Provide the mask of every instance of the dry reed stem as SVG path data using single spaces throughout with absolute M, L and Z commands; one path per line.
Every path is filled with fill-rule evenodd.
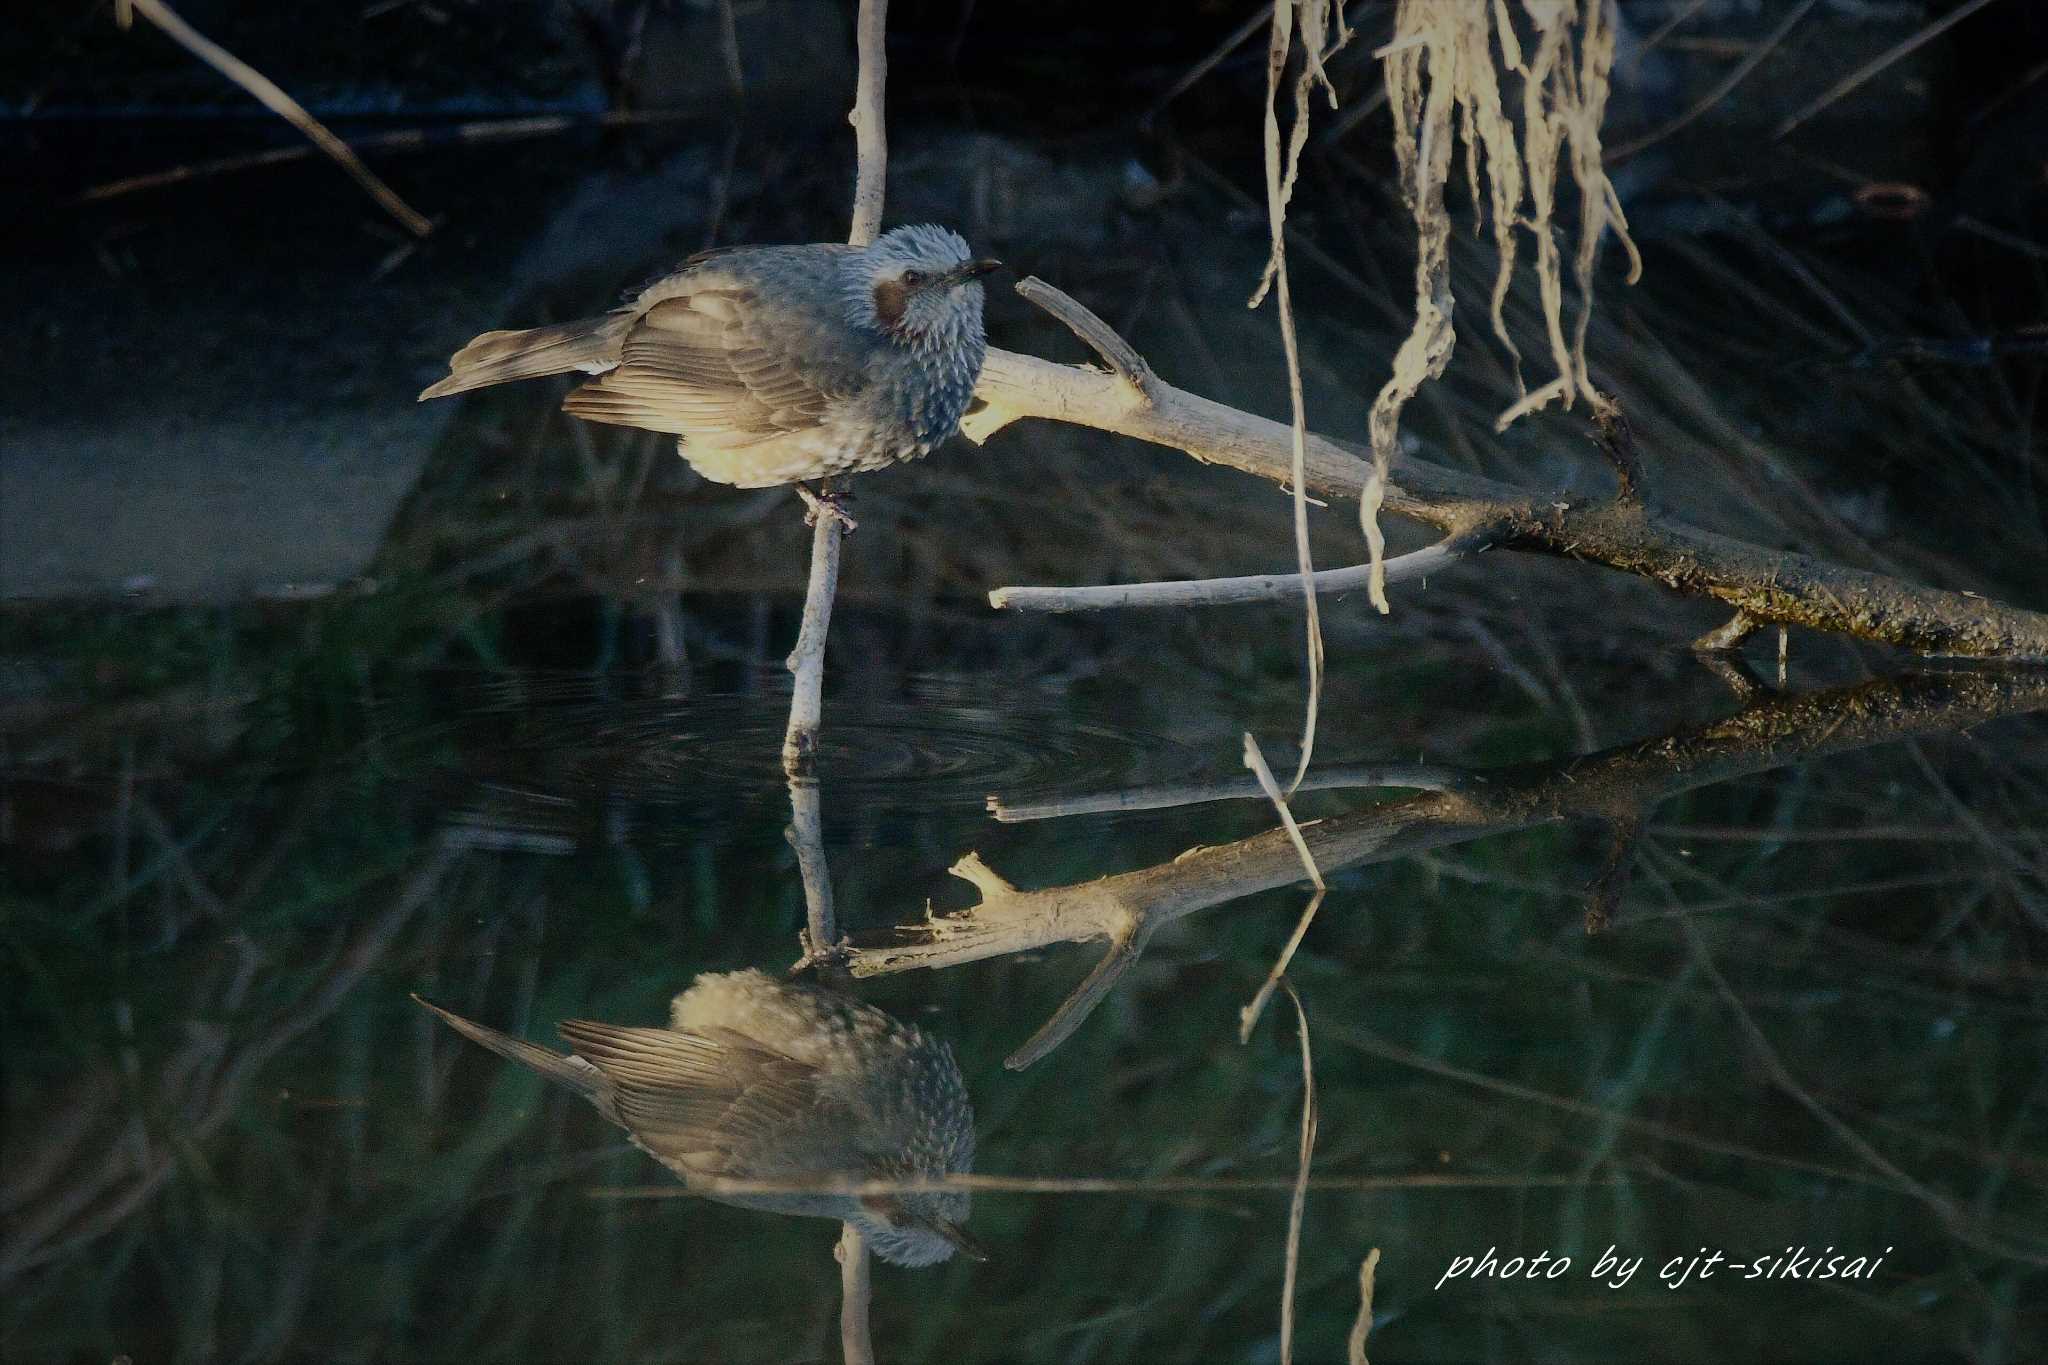
M 1801 0 L 1772 31 L 1740 62 L 1688 109 L 1668 122 L 1609 151 L 1605 158 L 1607 164 L 1618 164 L 1681 130 L 1718 104 L 1759 66 L 1816 4 L 1818 0 Z M 1777 135 L 1781 137 L 1795 124 L 1780 129 Z
M 290 123 L 346 171 L 397 222 L 416 237 L 425 238 L 434 226 L 364 165 L 347 144 L 331 132 L 294 99 L 258 71 L 201 34 L 161 0 L 124 0 L 122 24 L 125 28 L 129 11 L 139 12 L 167 36 Z
M 1990 4 L 1994 0 L 1966 0 L 1966 2 L 1837 81 L 1818 97 L 1781 123 L 1773 132 L 1773 140 L 1781 139 L 1891 65 Z
M 1272 9 L 1263 133 L 1270 254 L 1260 282 L 1248 304 L 1256 309 L 1272 285 L 1277 284 L 1279 324 L 1288 374 L 1291 417 L 1293 522 L 1300 587 L 1305 613 L 1307 683 L 1300 757 L 1289 790 L 1299 786 L 1311 763 L 1319 710 L 1324 654 L 1307 516 L 1305 401 L 1285 250 L 1285 218 L 1308 133 L 1310 97 L 1315 83 L 1323 84 L 1333 108 L 1337 100 L 1322 63 L 1351 37 L 1340 10 L 1328 0 L 1277 0 Z M 1294 87 L 1294 118 L 1283 166 L 1278 119 L 1279 90 L 1287 68 L 1297 22 L 1302 36 L 1300 68 Z M 1377 546 L 1373 552 L 1374 573 L 1369 585 L 1376 606 L 1387 611 Z

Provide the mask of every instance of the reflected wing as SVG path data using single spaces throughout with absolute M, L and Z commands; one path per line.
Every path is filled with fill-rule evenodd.
M 857 1170 L 850 1114 L 821 1098 L 816 1069 L 728 1030 L 687 1031 L 626 1027 L 572 1019 L 561 1024 L 559 1032 L 576 1054 L 598 1068 L 612 1082 L 617 1110 L 625 1125 L 651 1154 L 708 1173 L 756 1175 Z
M 584 419 L 694 436 L 724 446 L 745 446 L 821 425 L 833 401 L 857 392 L 864 380 L 846 336 L 812 308 L 770 301 L 760 287 L 738 279 L 709 278 L 655 304 L 634 322 L 624 341 L 618 366 L 574 391 L 564 403 L 565 410 Z

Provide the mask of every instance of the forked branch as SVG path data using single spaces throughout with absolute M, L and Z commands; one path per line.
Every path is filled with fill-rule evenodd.
M 1794 625 L 1893 645 L 1925 654 L 2048 661 L 2048 614 L 1855 570 L 1692 527 L 1627 497 L 1562 503 L 1515 486 L 1402 454 L 1385 489 L 1384 510 L 1455 536 L 1486 528 L 1492 547 L 1593 563 L 1656 581 L 1681 594 L 1721 601 L 1757 624 Z M 1291 479 L 1292 433 L 1287 426 L 1177 388 L 1146 368 L 1143 386 L 1125 376 L 991 348 L 976 390 L 982 405 L 961 427 L 977 443 L 1018 419 L 1042 418 L 1133 436 L 1285 485 Z M 1307 489 L 1324 497 L 1359 498 L 1373 474 L 1369 456 L 1349 445 L 1310 433 L 1305 447 Z M 1090 313 L 1043 281 L 1031 281 L 1027 296 L 1066 320 L 1083 315 L 1093 320 L 1083 334 L 1103 356 L 1135 352 Z M 1012 604 L 1023 589 L 1009 589 Z

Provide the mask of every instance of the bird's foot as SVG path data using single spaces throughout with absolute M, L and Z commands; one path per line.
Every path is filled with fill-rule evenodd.
M 820 946 L 813 943 L 807 931 L 799 928 L 798 935 L 802 956 L 788 969 L 791 976 L 815 969 L 844 967 L 853 958 L 851 941 L 843 937 L 838 943 Z
M 829 516 L 838 520 L 848 532 L 856 530 L 858 523 L 846 509 L 854 494 L 843 491 L 817 491 L 799 481 L 793 488 L 806 504 L 805 522 L 806 526 L 815 526 L 820 515 Z

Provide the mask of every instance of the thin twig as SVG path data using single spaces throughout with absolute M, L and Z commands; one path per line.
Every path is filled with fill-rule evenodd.
M 1772 132 L 1773 140 L 1781 139 L 1889 66 L 1990 4 L 1994 0 L 1967 0 L 1967 2 L 1837 81 L 1818 97 L 1785 120 Z
M 1270 1 L 1233 31 L 1207 55 L 1191 67 L 1160 96 L 1142 117 L 1148 123 L 1168 105 L 1196 84 L 1266 24 L 1274 6 Z
M 1080 587 L 1003 586 L 989 592 L 989 603 L 996 609 L 1060 613 L 1129 608 L 1182 608 L 1299 599 L 1303 579 L 1296 573 Z M 1382 562 L 1387 584 L 1422 578 L 1485 547 L 1484 533 L 1471 533 Z M 1324 595 L 1352 592 L 1370 586 L 1371 564 L 1317 571 L 1312 578 L 1314 593 Z
M 128 6 L 148 19 L 174 41 L 240 87 L 273 112 L 289 122 L 345 170 L 407 231 L 424 239 L 434 227 L 363 164 L 347 144 L 331 132 L 292 97 L 252 67 L 196 31 L 162 0 L 125 0 Z
M 1113 372 L 1129 382 L 1140 397 L 1148 401 L 1155 377 L 1149 364 L 1135 348 L 1098 315 L 1071 296 L 1035 276 L 1029 276 L 1015 284 L 1015 292 L 1055 317 L 1101 357 Z
M 1616 165 L 1676 133 L 1713 108 L 1760 65 L 1816 4 L 1819 0 L 1801 0 L 1781 23 L 1720 81 L 1692 106 L 1672 120 L 1608 151 L 1603 159 L 1607 165 Z
M 582 129 L 642 126 L 700 117 L 694 113 L 677 110 L 637 111 L 618 110 L 594 115 L 550 115 L 469 121 L 442 128 L 413 128 L 355 138 L 351 146 L 355 151 L 402 152 L 425 150 L 454 143 L 487 143 L 538 137 Z M 74 203 L 91 203 L 235 172 L 304 160 L 320 149 L 304 144 L 202 160 L 102 183 L 77 194 Z

